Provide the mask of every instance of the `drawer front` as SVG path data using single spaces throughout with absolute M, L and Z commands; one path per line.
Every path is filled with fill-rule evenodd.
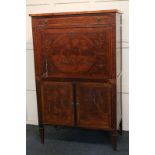
M 113 53 L 113 46 L 114 48 L 113 41 L 114 37 L 113 32 L 113 27 L 101 27 L 79 28 L 53 29 L 49 29 L 39 30 L 38 33 L 40 37 L 39 41 L 40 41 L 39 45 L 40 51 L 39 49 L 40 61 L 39 60 L 42 70 L 42 75 L 45 75 L 46 77 L 65 78 L 74 78 L 97 79 L 107 79 L 112 77 Z
M 61 125 L 66 125 L 73 126 L 74 124 L 73 98 L 73 93 L 72 86 L 70 83 L 64 82 L 63 83 L 57 82 L 43 82 L 41 86 L 41 109 L 42 119 L 42 123 L 46 124 Z
M 102 15 L 95 15 L 87 16 L 89 15 L 75 16 L 59 16 L 48 18 L 34 18 L 33 21 L 33 27 L 41 27 L 43 26 L 47 28 L 57 27 L 70 26 L 76 26 L 76 27 L 80 26 L 97 25 L 104 25 L 115 24 L 115 14 L 106 14 Z
M 109 84 L 91 83 L 81 83 L 77 84 L 77 124 L 79 127 L 94 128 L 99 129 L 112 128 L 112 86 Z

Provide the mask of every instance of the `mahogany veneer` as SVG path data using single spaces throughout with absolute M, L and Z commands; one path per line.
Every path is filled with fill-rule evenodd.
M 122 30 L 121 26 L 122 22 L 122 18 L 121 13 L 116 10 L 99 10 L 101 11 L 78 12 L 57 13 L 39 14 L 31 14 L 32 18 L 33 39 L 35 64 L 35 72 L 37 96 L 40 134 L 42 143 L 44 142 L 44 125 L 56 125 L 94 129 L 106 130 L 111 131 L 112 135 L 113 148 L 116 150 L 116 145 L 117 129 L 122 130 L 121 88 L 122 56 L 122 41 L 121 36 Z

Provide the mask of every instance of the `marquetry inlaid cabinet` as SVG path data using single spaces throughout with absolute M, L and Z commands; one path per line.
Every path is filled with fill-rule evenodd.
M 99 10 L 101 11 L 78 12 L 55 13 L 37 14 L 31 14 L 32 20 L 33 39 L 35 66 L 35 73 L 37 96 L 39 121 L 39 125 L 41 140 L 44 144 L 44 125 L 64 126 L 85 128 L 89 129 L 106 130 L 110 131 L 112 134 L 112 138 L 113 148 L 116 149 L 117 130 L 122 131 L 121 93 L 122 51 L 122 41 L 121 37 L 122 29 L 121 27 L 122 21 L 121 13 L 116 10 Z

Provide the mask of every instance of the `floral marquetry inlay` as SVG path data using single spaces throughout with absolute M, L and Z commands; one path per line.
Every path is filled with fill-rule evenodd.
M 93 43 L 87 36 L 83 35 L 79 35 L 72 33 L 68 33 L 70 34 L 66 34 L 59 37 L 54 41 L 53 42 L 52 47 L 49 52 L 50 52 L 50 57 L 54 66 L 60 71 L 66 73 L 76 73 L 88 71 L 94 64 L 96 60 L 95 48 Z

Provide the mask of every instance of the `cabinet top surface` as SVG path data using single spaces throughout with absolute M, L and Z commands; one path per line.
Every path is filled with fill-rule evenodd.
M 110 13 L 121 13 L 119 10 L 115 9 L 111 10 L 105 10 L 91 11 L 87 11 L 73 12 L 65 12 L 53 13 L 49 13 L 35 14 L 29 14 L 29 16 L 34 17 L 46 17 L 55 16 L 70 15 L 75 15 L 90 14 L 95 14 Z

